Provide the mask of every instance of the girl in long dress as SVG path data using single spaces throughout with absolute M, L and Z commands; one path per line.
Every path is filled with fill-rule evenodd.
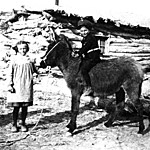
M 28 131 L 27 125 L 26 125 L 25 121 L 27 116 L 28 110 L 28 106 L 32 106 L 33 104 L 33 74 L 36 73 L 38 74 L 38 72 L 35 67 L 33 62 L 31 60 L 27 54 L 28 50 L 29 52 L 29 47 L 27 42 L 23 41 L 21 41 L 16 44 L 16 55 L 13 56 L 10 62 L 8 71 L 8 75 L 7 80 L 8 78 L 8 91 L 9 91 L 7 99 L 8 106 L 10 106 L 14 108 L 13 111 L 13 115 L 12 132 L 17 132 L 18 130 L 17 119 L 18 121 L 18 116 L 20 108 L 22 109 L 21 118 L 21 131 L 25 132 Z

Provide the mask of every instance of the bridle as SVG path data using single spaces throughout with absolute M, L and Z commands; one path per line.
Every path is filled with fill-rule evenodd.
M 46 63 L 46 59 L 47 57 L 56 47 L 57 46 L 63 41 L 61 40 L 59 40 L 48 52 L 42 59 L 42 60 L 44 63 L 45 65 Z M 73 49 L 72 48 L 66 39 L 65 40 L 69 46 L 69 49 Z M 72 51 L 73 53 L 73 50 Z
M 54 49 L 61 41 L 60 41 L 56 43 L 49 51 L 44 57 L 44 58 L 48 56 Z
M 56 47 L 61 41 L 60 41 L 56 43 L 49 51 L 44 57 L 44 59 L 43 57 L 41 61 L 45 62 L 43 63 L 46 64 L 46 58 Z

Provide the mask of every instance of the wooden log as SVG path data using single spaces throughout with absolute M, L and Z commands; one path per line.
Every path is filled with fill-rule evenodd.
M 136 60 L 139 61 L 143 61 L 150 60 L 150 57 L 132 57 Z
M 140 98 L 143 108 L 143 114 L 147 116 L 149 116 L 150 114 L 150 99 L 141 98 L 141 100 Z M 129 100 L 128 102 L 127 100 L 126 105 L 129 111 L 129 108 L 131 112 L 132 110 L 132 113 L 137 113 L 137 112 L 133 105 Z
M 137 48 L 135 47 L 121 46 L 110 46 L 109 49 L 110 52 L 119 53 L 131 53 L 132 54 L 145 53 L 145 54 L 148 53 L 150 54 L 150 47 L 142 46 Z
M 24 7 L 24 12 L 28 13 L 29 14 L 35 14 L 40 15 L 38 14 L 42 15 L 42 11 L 39 11 L 29 10 L 25 8 Z
M 112 99 L 107 98 L 105 99 L 99 99 L 98 104 L 98 108 L 106 110 L 109 114 L 110 113 L 114 110 L 116 104 L 115 99 L 116 98 L 110 98 Z M 131 113 L 129 114 L 137 113 L 137 112 L 135 108 L 132 103 L 128 100 L 125 102 L 125 106 L 124 108 L 121 112 L 120 114 L 122 114 L 126 112 Z M 142 104 L 143 108 L 144 115 L 150 115 L 150 96 L 149 99 L 142 98 L 140 99 Z
M 82 47 L 82 43 L 79 41 L 74 41 L 70 40 L 71 45 L 73 49 L 80 49 Z
M 146 53 L 142 54 L 144 53 L 138 54 L 125 53 L 121 53 L 117 52 L 119 53 L 109 52 L 105 55 L 112 57 L 111 56 L 115 57 L 124 56 L 126 56 L 133 57 L 137 59 L 139 58 L 143 58 L 148 59 L 150 57 L 150 53 L 144 54 Z
M 140 61 L 138 62 L 142 65 L 146 65 L 150 64 L 150 60 L 146 60 L 144 61 Z

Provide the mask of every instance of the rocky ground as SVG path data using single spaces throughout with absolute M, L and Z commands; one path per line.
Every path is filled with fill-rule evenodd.
M 29 108 L 29 113 L 27 119 L 27 123 L 29 128 L 29 132 L 25 133 L 20 132 L 16 133 L 11 133 L 10 128 L 11 130 L 12 109 L 7 107 L 5 103 L 7 97 L 6 93 L 5 70 L 7 69 L 1 69 L 1 72 L 3 75 L 0 80 L 0 94 L 1 106 L 0 123 L 0 149 L 3 150 L 69 150 L 84 150 L 82 149 L 91 150 L 149 150 L 150 148 L 149 142 L 150 138 L 150 133 L 148 128 L 147 130 L 148 132 L 144 135 L 137 134 L 138 128 L 138 124 L 136 120 L 135 116 L 130 113 L 128 114 L 123 114 L 117 118 L 113 127 L 109 128 L 104 127 L 104 123 L 108 117 L 107 112 L 99 107 L 91 108 L 87 105 L 89 101 L 88 98 L 82 97 L 80 107 L 80 112 L 78 116 L 77 123 L 78 128 L 75 131 L 73 136 L 68 135 L 66 131 L 66 126 L 70 118 L 71 97 L 70 92 L 58 68 L 53 68 L 51 74 L 46 73 L 42 73 L 39 79 L 35 79 L 34 90 L 34 105 Z M 146 117 L 144 121 L 147 128 L 148 126 L 148 121 Z M 148 82 L 144 84 L 143 88 L 148 88 L 145 86 L 149 86 Z

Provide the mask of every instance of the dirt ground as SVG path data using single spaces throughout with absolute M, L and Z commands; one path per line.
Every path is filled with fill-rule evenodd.
M 53 71 L 53 75 L 47 74 L 41 74 L 40 80 L 35 78 L 34 91 L 34 105 L 30 107 L 27 119 L 27 123 L 29 128 L 29 132 L 25 133 L 20 132 L 16 133 L 11 133 L 12 109 L 4 105 L 6 98 L 6 82 L 4 78 L 0 78 L 0 100 L 1 104 L 0 125 L 0 150 L 66 150 L 150 150 L 150 144 L 149 142 L 150 138 L 150 132 L 148 132 L 144 135 L 137 134 L 138 128 L 138 123 L 130 116 L 119 116 L 115 122 L 113 127 L 107 128 L 104 125 L 105 120 L 106 122 L 108 116 L 106 111 L 101 109 L 97 107 L 93 108 L 93 109 L 87 106 L 89 99 L 84 97 L 81 98 L 80 111 L 77 121 L 77 128 L 73 136 L 68 135 L 66 131 L 66 126 L 70 118 L 71 98 L 70 91 L 67 87 L 65 82 L 61 74 L 57 68 Z M 148 126 L 148 121 L 146 117 L 144 121 L 147 128 Z M 2 74 L 4 74 L 5 70 L 3 70 Z

